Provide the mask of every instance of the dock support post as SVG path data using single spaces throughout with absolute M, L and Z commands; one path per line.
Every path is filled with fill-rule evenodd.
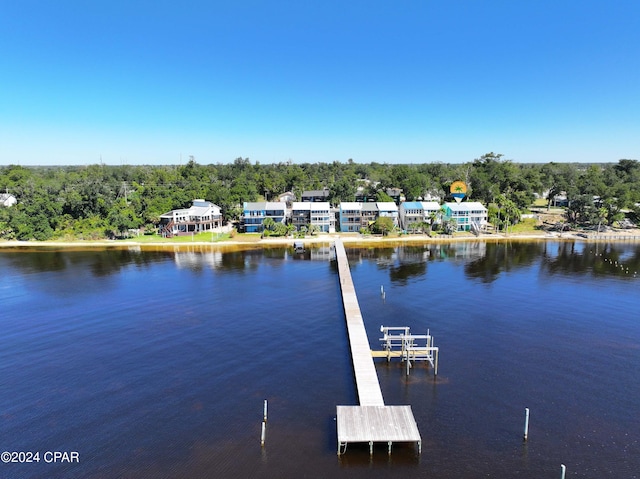
M 409 351 L 407 349 L 406 352 L 406 376 L 409 376 L 410 370 L 411 365 L 410 367 Z
M 264 446 L 266 433 L 266 423 L 264 422 L 262 422 L 261 437 L 261 446 Z
M 392 442 L 390 440 L 388 443 L 388 455 L 391 455 Z
M 264 402 L 263 413 L 263 420 L 266 424 L 267 420 L 267 401 L 265 398 Z
M 438 365 L 439 349 L 436 349 L 435 354 L 435 361 L 434 376 L 437 376 L 438 372 Z
M 370 456 L 373 454 L 373 441 L 371 441 L 369 442 Z
M 528 440 L 529 417 L 529 408 L 525 408 L 525 417 L 524 436 L 523 438 L 525 442 L 526 441 Z

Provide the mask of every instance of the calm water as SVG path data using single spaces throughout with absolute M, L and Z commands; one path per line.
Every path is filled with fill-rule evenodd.
M 424 441 L 421 456 L 414 445 L 397 445 L 389 458 L 383 446 L 369 459 L 368 448 L 350 445 L 344 457 L 336 457 L 335 405 L 357 403 L 336 268 L 322 248 L 298 257 L 286 249 L 225 253 L 194 249 L 180 252 L 98 251 L 80 252 L 0 251 L 0 451 L 48 451 L 78 451 L 80 463 L 0 464 L 0 478 L 227 478 L 418 477 L 443 479 L 491 477 L 560 478 L 560 464 L 567 465 L 567 477 L 602 478 L 640 478 L 640 246 L 629 244 L 539 243 L 485 244 L 480 242 L 452 245 L 347 250 L 371 345 L 377 347 L 380 325 L 408 325 L 416 335 L 430 329 L 441 352 L 438 380 L 427 366 L 418 365 L 407 379 L 401 363 L 376 363 L 386 404 L 411 404 Z M 260 447 L 263 399 L 270 401 L 266 446 Z M 529 442 L 522 443 L 525 406 L 531 409 Z

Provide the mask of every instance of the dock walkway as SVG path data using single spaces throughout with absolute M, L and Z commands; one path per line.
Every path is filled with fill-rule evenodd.
M 344 246 L 340 239 L 336 239 L 334 244 L 351 353 L 360 406 L 337 406 L 338 455 L 342 453 L 349 442 L 368 443 L 372 454 L 374 443 L 387 443 L 389 454 L 393 442 L 416 442 L 421 450 L 421 438 L 410 406 L 385 406 L 361 312 L 358 302 Z

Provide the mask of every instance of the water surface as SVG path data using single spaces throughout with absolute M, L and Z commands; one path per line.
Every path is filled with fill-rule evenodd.
M 367 448 L 350 445 L 345 456 L 336 456 L 335 405 L 357 404 L 336 269 L 324 248 L 298 255 L 287 249 L 222 253 L 201 248 L 174 251 L 0 252 L 0 305 L 1 449 L 9 451 L 79 451 L 80 464 L 0 464 L 1 477 L 117 478 L 270 477 L 418 477 L 443 478 L 512 477 L 559 477 L 560 464 L 567 464 L 568 477 L 638 477 L 640 458 L 640 380 L 636 371 L 640 360 L 640 248 L 632 244 L 605 244 L 540 242 L 492 244 L 474 243 L 369 249 L 346 248 L 371 344 L 377 348 L 380 325 L 408 325 L 416 335 L 430 329 L 441 351 L 438 380 L 428 366 L 418 365 L 407 379 L 402 363 L 376 362 L 386 404 L 411 404 L 424 442 L 421 456 L 413 445 L 398 445 L 390 457 L 383 446 L 370 459 Z M 270 401 L 266 447 L 259 447 L 263 400 Z M 522 442 L 525 406 L 531 410 L 529 442 Z

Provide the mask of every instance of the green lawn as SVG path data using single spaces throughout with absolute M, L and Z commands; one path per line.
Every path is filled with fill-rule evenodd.
M 509 227 L 509 232 L 518 233 L 531 233 L 539 231 L 536 227 L 537 225 L 537 220 L 533 218 L 525 218 L 527 219 L 522 219 L 519 223 L 513 226 L 513 230 Z
M 164 238 L 161 236 L 156 234 L 152 235 L 142 235 L 129 238 L 123 241 L 146 243 L 155 243 L 159 242 L 164 243 L 178 243 L 201 242 L 215 242 L 229 240 L 231 235 L 228 233 L 221 233 L 219 234 L 206 232 L 193 235 L 183 236 L 176 236 L 169 238 Z

